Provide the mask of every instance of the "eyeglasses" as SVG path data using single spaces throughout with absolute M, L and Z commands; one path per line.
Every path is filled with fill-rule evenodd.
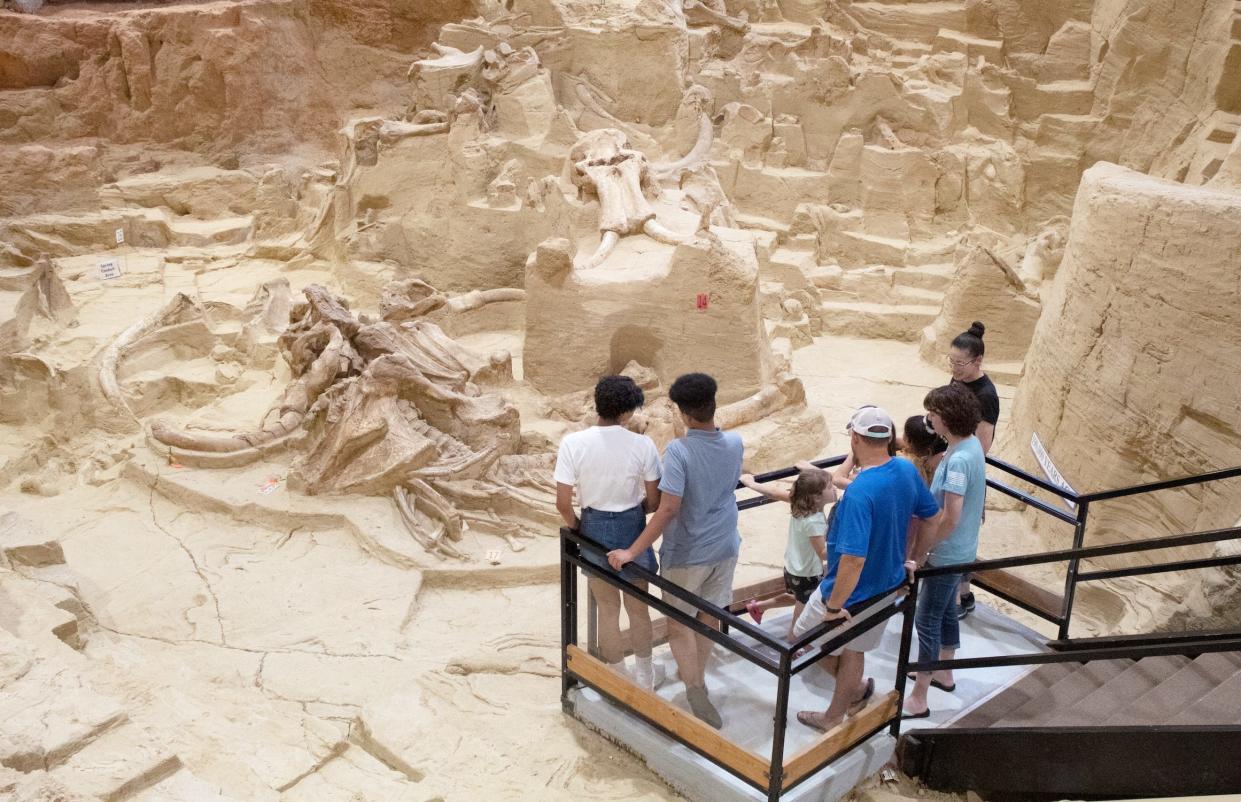
M 949 364 L 953 367 L 958 368 L 964 367 L 974 362 L 976 358 L 972 358 L 967 360 L 956 360 L 949 356 L 948 359 Z

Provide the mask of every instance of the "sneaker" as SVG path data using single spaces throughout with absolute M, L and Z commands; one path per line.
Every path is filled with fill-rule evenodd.
M 694 715 L 715 729 L 720 729 L 722 725 L 722 719 L 718 711 L 710 701 L 706 688 L 691 687 L 686 690 L 687 699 Z
M 973 593 L 966 593 L 961 596 L 958 608 L 957 614 L 958 620 L 963 619 L 975 610 L 975 599 Z

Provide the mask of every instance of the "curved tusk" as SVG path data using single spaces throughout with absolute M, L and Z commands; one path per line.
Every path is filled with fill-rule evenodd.
M 651 166 L 651 171 L 661 177 L 665 177 L 676 173 L 683 169 L 688 169 L 696 166 L 707 157 L 713 144 L 714 134 L 714 127 L 709 114 L 703 113 L 699 120 L 699 134 L 696 142 L 691 151 L 678 161 L 666 165 L 658 164 Z
M 687 241 L 689 236 L 681 235 L 677 234 L 653 218 L 648 220 L 644 223 L 643 230 L 649 237 L 663 243 L 671 245 L 677 245 Z
M 578 269 L 585 270 L 592 269 L 601 265 L 610 255 L 615 248 L 619 240 L 619 235 L 616 231 L 605 231 L 598 247 L 593 255 L 585 262 L 580 265 Z

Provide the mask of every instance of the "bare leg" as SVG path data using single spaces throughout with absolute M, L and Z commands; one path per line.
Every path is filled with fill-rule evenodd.
M 623 598 L 624 605 L 630 624 L 630 645 L 636 657 L 650 657 L 652 650 L 652 629 L 648 605 L 633 596 L 625 594 Z M 647 582 L 638 582 L 634 585 L 644 592 L 647 588 Z
M 907 696 L 904 707 L 904 712 L 911 715 L 920 714 L 929 709 L 927 697 L 932 676 L 931 672 L 918 672 L 912 689 Z
M 794 597 L 788 593 L 783 593 L 779 595 L 757 603 L 756 607 L 764 612 L 774 608 L 785 607 L 795 603 Z M 799 611 L 802 607 L 798 604 L 795 608 Z M 794 622 L 796 621 L 797 613 L 794 614 Z
M 843 722 L 849 708 L 858 702 L 866 692 L 867 687 L 863 680 L 865 664 L 865 656 L 863 652 L 857 652 L 846 649 L 839 655 L 838 667 L 836 673 L 836 684 L 830 704 L 825 712 L 799 715 L 799 719 L 809 718 L 815 726 L 824 730 L 829 730 Z
M 951 670 L 934 671 L 934 679 L 950 688 L 955 685 L 954 675 Z M 941 648 L 939 660 L 951 660 L 955 658 L 956 653 L 956 649 Z
M 620 591 L 602 580 L 592 577 L 588 581 L 588 587 L 596 602 L 598 610 L 597 627 L 600 653 L 606 663 L 613 664 L 624 659 L 624 650 L 619 627 L 620 602 Z
M 697 656 L 698 680 L 698 686 L 705 687 L 705 675 L 707 666 L 714 644 L 711 640 L 700 635 L 694 635 Z M 700 612 L 697 616 L 698 620 L 715 629 L 719 629 L 720 624 L 717 620 L 705 613 Z
M 791 641 L 795 639 L 795 626 L 797 621 L 801 615 L 805 605 L 803 603 L 794 601 L 793 615 L 791 620 L 787 638 L 787 640 Z
M 702 673 L 699 668 L 697 647 L 695 642 L 696 636 L 692 630 L 677 622 L 669 620 L 668 629 L 669 644 L 678 668 L 678 673 L 687 688 L 694 687 L 703 687 Z

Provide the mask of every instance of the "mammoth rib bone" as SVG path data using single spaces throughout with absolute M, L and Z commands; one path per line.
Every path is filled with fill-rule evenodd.
M 408 491 L 403 487 L 398 486 L 393 489 L 393 498 L 406 529 L 417 542 L 430 552 L 461 560 L 467 560 L 466 556 L 444 537 L 448 530 L 447 522 L 441 522 L 437 534 L 429 536 L 422 532 L 418 525 L 413 506 L 410 500 Z

